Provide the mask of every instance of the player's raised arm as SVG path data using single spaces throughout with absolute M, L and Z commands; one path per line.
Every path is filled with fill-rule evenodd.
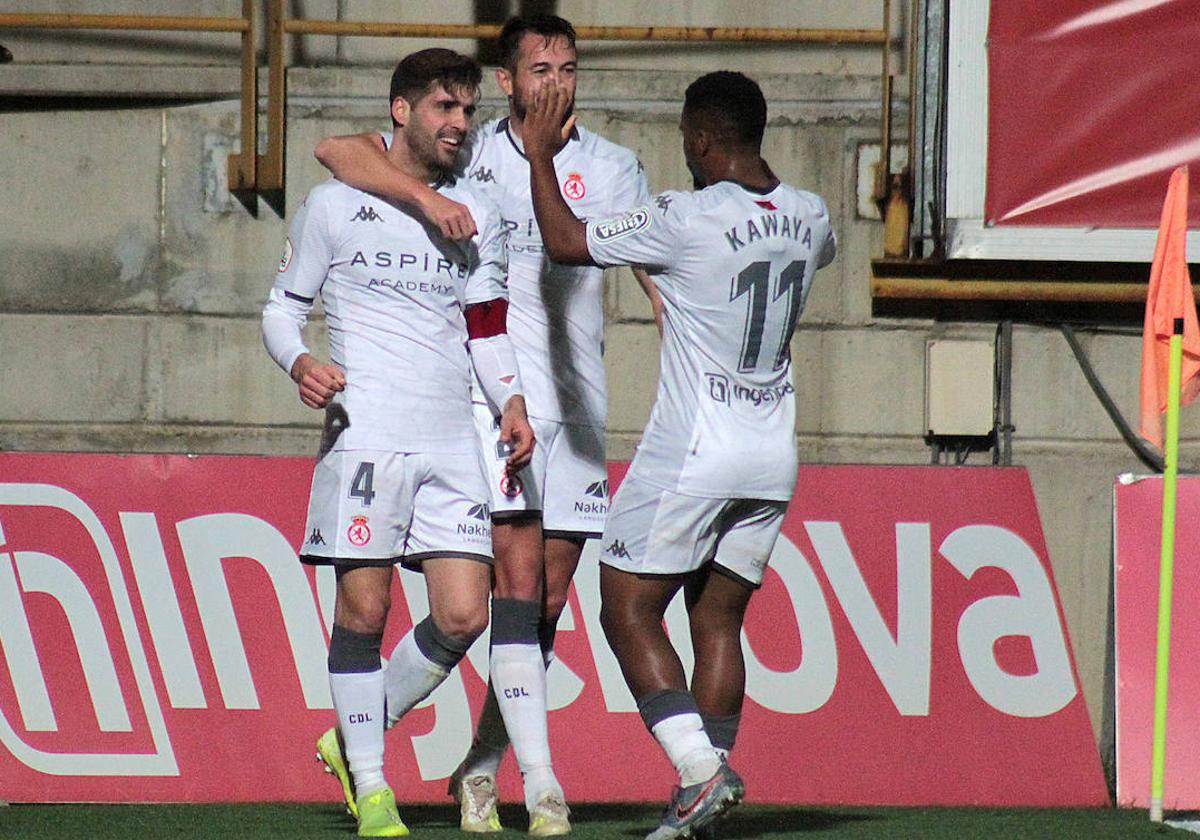
M 577 265 L 592 265 L 587 246 L 585 225 L 572 212 L 560 194 L 553 159 L 561 146 L 564 133 L 569 133 L 574 117 L 563 123 L 570 102 L 568 94 L 557 85 L 547 84 L 541 88 L 527 112 L 523 124 L 523 138 L 526 155 L 530 162 L 532 199 L 545 250 L 549 257 L 560 264 Z
M 469 239 L 477 233 L 475 220 L 466 206 L 442 195 L 420 180 L 402 171 L 387 158 L 381 136 L 374 131 L 362 134 L 328 137 L 320 142 L 314 152 L 316 159 L 341 181 L 358 189 L 397 200 L 415 209 L 447 238 L 458 241 Z

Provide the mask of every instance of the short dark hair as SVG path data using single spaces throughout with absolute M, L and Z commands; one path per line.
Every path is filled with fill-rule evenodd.
M 475 59 L 444 48 L 430 48 L 415 52 L 402 59 L 396 67 L 391 78 L 389 104 L 400 96 L 412 105 L 429 91 L 433 83 L 439 83 L 447 90 L 467 89 L 473 92 L 481 85 L 482 69 Z
M 559 37 L 565 38 L 569 46 L 574 50 L 576 43 L 576 32 L 571 23 L 562 17 L 546 14 L 538 14 L 525 17 L 517 16 L 509 18 L 503 26 L 499 38 L 500 65 L 510 70 L 515 68 L 521 40 L 525 34 L 532 33 L 543 37 L 548 40 Z
M 755 81 L 741 73 L 730 71 L 717 71 L 701 76 L 690 84 L 685 92 L 684 113 L 694 115 L 703 114 L 728 135 L 730 139 L 741 145 L 755 148 L 760 147 L 767 119 L 767 105 L 760 87 Z

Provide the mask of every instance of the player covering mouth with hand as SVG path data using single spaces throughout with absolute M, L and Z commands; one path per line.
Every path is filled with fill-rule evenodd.
M 749 598 L 759 586 L 796 482 L 795 405 L 791 383 L 790 340 L 817 269 L 832 261 L 837 247 L 823 199 L 780 182 L 760 154 L 768 108 L 758 85 L 740 73 L 720 72 L 703 75 L 687 88 L 680 124 L 685 158 L 698 190 L 666 193 L 606 218 L 577 219 L 560 193 L 553 168 L 569 98 L 562 86 L 545 86 L 530 107 L 523 129 L 534 207 L 547 253 L 560 264 L 645 265 L 663 300 L 663 336 L 657 399 L 633 462 L 613 501 L 602 538 L 601 623 L 646 725 L 675 768 L 680 779 L 660 824 L 647 840 L 693 837 L 708 832 L 715 819 L 742 800 L 746 786 L 726 761 L 737 734 L 746 684 L 740 630 Z M 668 603 L 683 590 L 696 662 L 690 684 L 662 623 Z M 778 399 L 753 399 L 768 392 Z

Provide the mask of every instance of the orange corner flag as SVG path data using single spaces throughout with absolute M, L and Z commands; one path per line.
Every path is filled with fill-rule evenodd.
M 1168 396 L 1169 343 L 1176 318 L 1184 319 L 1181 405 L 1191 402 L 1200 390 L 1200 331 L 1186 257 L 1187 208 L 1188 204 L 1188 167 L 1182 165 L 1172 173 L 1162 213 L 1150 277 L 1144 325 L 1140 401 L 1141 412 L 1140 435 L 1162 450 L 1163 445 L 1162 412 L 1166 409 Z

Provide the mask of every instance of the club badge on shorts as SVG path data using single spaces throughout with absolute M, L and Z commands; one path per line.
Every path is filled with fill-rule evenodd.
M 501 478 L 499 487 L 502 494 L 508 498 L 515 498 L 523 492 L 523 483 L 519 477 L 506 474 Z
M 347 531 L 347 537 L 352 544 L 359 547 L 367 545 L 371 538 L 371 532 L 368 526 L 368 517 L 360 515 L 353 517 L 352 522 Z
M 568 198 L 574 200 L 581 200 L 586 194 L 586 188 L 581 173 L 575 171 L 568 173 L 567 179 L 563 185 L 563 194 Z

